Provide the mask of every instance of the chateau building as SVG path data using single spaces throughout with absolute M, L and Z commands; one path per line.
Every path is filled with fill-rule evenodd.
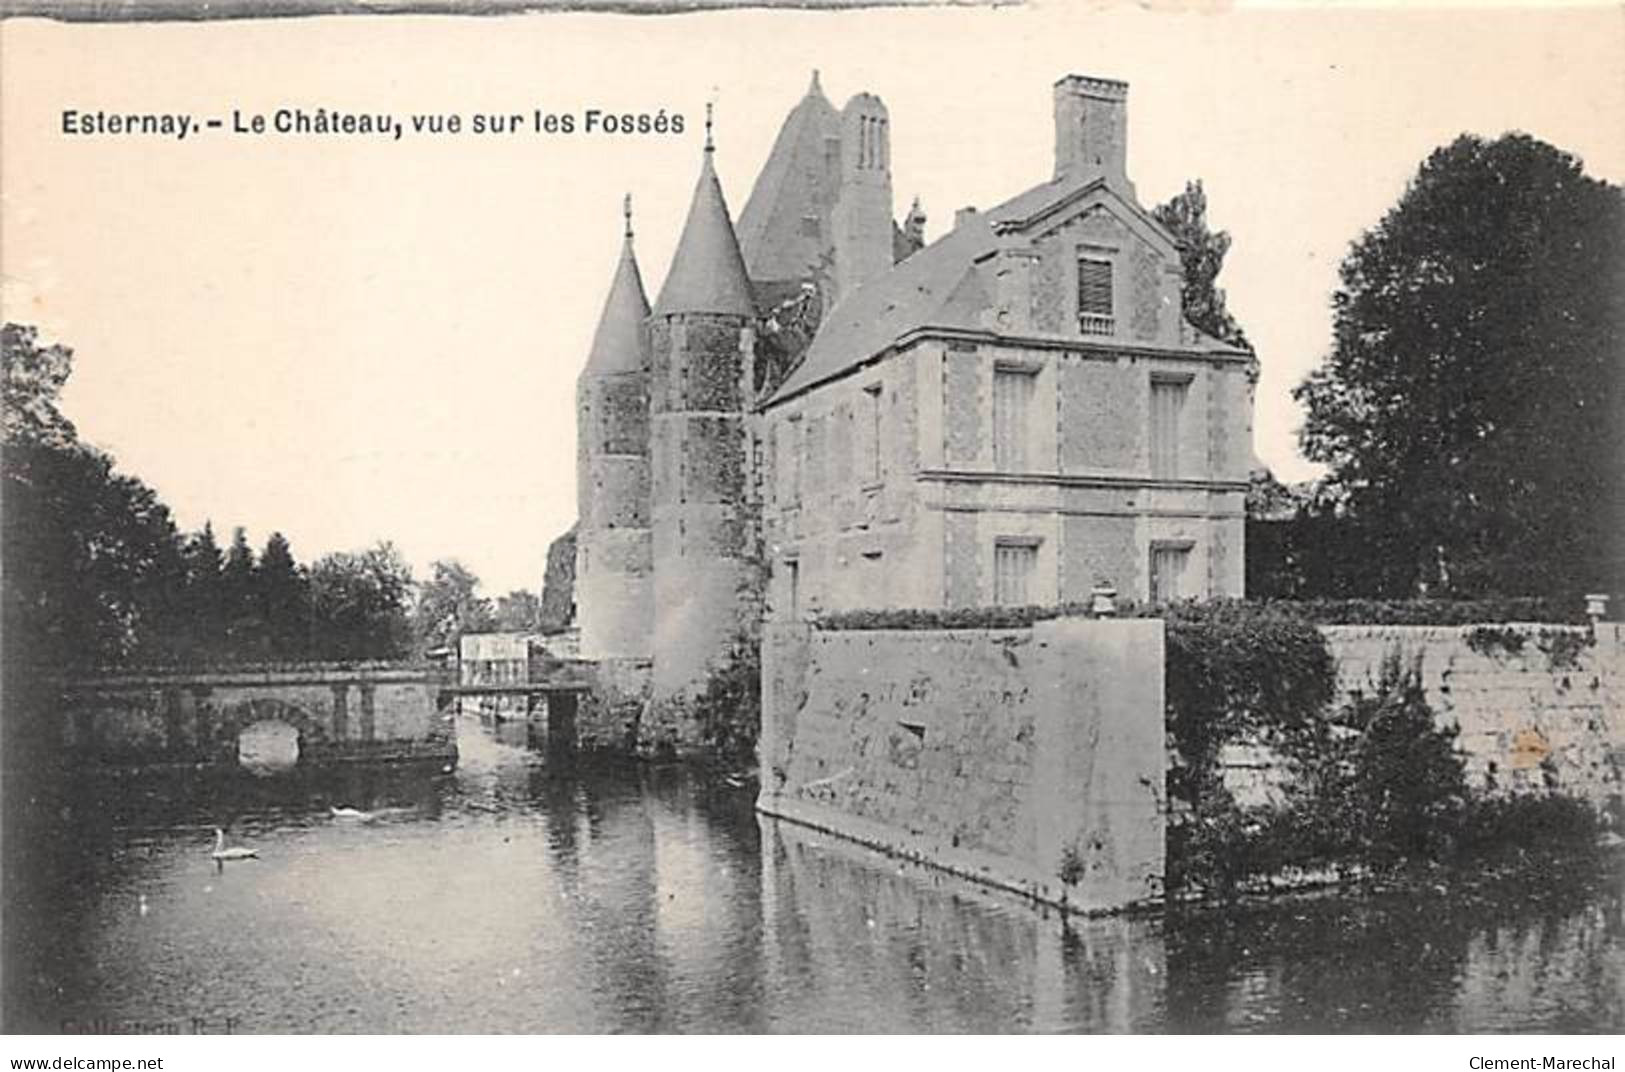
M 1126 173 L 1126 84 L 1072 75 L 1054 85 L 1055 165 L 1053 177 L 986 211 L 962 210 L 949 233 L 921 249 L 924 217 L 916 204 L 900 227 L 892 218 L 888 111 L 878 97 L 861 93 L 837 112 L 814 77 L 806 97 L 790 112 L 735 228 L 714 169 L 710 128 L 688 219 L 657 303 L 649 310 L 629 232 L 578 390 L 580 503 L 576 575 L 582 656 L 649 668 L 654 710 L 695 690 L 739 630 L 764 616 L 793 618 L 840 609 L 1035 604 L 1085 600 L 1102 584 L 1131 599 L 1168 600 L 1242 594 L 1243 506 L 1250 455 L 1254 354 L 1198 332 L 1180 315 L 1181 261 L 1172 237 L 1139 203 Z M 690 733 L 678 720 L 666 728 L 680 742 Z

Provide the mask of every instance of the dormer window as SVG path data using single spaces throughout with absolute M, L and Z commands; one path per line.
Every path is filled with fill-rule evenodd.
M 1113 260 L 1095 256 L 1082 256 L 1078 262 L 1078 313 L 1080 333 L 1087 336 L 1112 335 L 1114 330 L 1113 305 Z

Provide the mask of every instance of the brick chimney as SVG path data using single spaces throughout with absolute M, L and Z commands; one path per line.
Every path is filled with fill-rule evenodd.
M 1073 74 L 1061 78 L 1054 86 L 1055 152 L 1055 175 L 1056 179 L 1076 177 L 1090 178 L 1104 176 L 1109 184 L 1128 186 L 1126 171 L 1126 101 L 1129 86 L 1125 82 Z

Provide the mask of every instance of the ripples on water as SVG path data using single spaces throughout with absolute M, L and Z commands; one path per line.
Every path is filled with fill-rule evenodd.
M 1617 854 L 1549 884 L 1424 896 L 1300 898 L 1245 910 L 1062 924 L 1059 919 L 945 876 L 753 814 L 752 793 L 673 768 L 556 766 L 522 747 L 523 725 L 491 733 L 464 720 L 461 765 L 451 774 L 357 769 L 277 778 L 165 779 L 89 784 L 56 815 L 56 837 L 19 857 L 8 910 L 7 1030 L 148 1026 L 260 1032 L 1279 1031 L 1613 1031 L 1625 1026 L 1625 915 Z M 263 857 L 217 870 L 208 855 L 217 824 Z M 382 811 L 374 822 L 335 821 L 331 806 Z

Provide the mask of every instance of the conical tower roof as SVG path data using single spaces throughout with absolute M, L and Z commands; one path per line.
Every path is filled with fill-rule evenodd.
M 643 371 L 649 367 L 650 351 L 647 321 L 650 310 L 634 252 L 630 216 L 630 197 L 626 202 L 626 227 L 621 256 L 592 343 L 586 368 L 587 375 L 602 375 Z
M 708 119 L 707 141 L 701 170 L 685 225 L 654 312 L 658 315 L 689 313 L 729 314 L 750 317 L 755 315 L 752 292 L 720 184 L 714 171 Z

